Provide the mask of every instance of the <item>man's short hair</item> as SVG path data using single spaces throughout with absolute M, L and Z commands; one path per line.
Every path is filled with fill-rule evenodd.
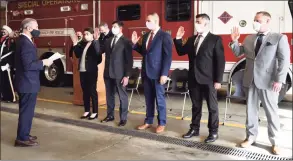
M 159 24 L 160 19 L 158 14 L 155 12 L 148 14 L 148 16 L 153 16 L 158 22 Z
M 21 23 L 21 28 L 22 30 L 25 29 L 31 25 L 31 22 L 35 21 L 36 22 L 38 21 L 32 18 L 25 18 Z
M 92 27 L 88 27 L 83 30 L 86 31 L 87 31 L 91 33 L 92 34 L 94 34 L 94 31 Z
M 98 25 L 98 27 L 105 26 L 103 27 L 108 27 L 108 24 L 106 22 L 102 22 Z
M 200 18 L 205 19 L 209 21 L 210 21 L 210 18 L 207 14 L 203 13 L 202 14 L 198 14 L 197 13 L 196 18 Z
M 117 20 L 118 21 L 115 21 L 111 24 L 114 25 L 112 24 L 116 24 L 120 27 L 123 27 L 124 25 L 125 24 L 121 21 Z
M 270 12 L 269 14 L 267 11 L 260 11 L 256 13 L 256 15 L 261 14 L 264 16 L 266 16 L 270 18 L 271 18 Z

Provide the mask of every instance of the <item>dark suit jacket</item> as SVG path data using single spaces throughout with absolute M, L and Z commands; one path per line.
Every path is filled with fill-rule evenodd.
M 43 69 L 43 62 L 37 58 L 37 49 L 31 41 L 26 36 L 22 35 L 20 35 L 18 41 L 16 42 L 15 63 L 16 72 L 15 75 L 15 87 L 17 92 L 22 93 L 38 93 L 40 89 L 39 71 Z
M 97 72 L 98 68 L 97 65 L 101 63 L 102 59 L 102 55 L 100 54 L 100 50 L 99 41 L 97 40 L 93 40 L 91 45 L 89 47 L 87 51 L 85 59 L 85 63 L 86 71 L 89 72 Z M 78 44 L 74 46 L 74 52 L 76 56 L 79 60 L 79 64 L 78 69 L 80 68 L 81 59 L 82 57 L 83 51 L 86 46 L 87 42 L 83 41 L 82 41 L 78 43 Z
M 169 72 L 172 60 L 172 39 L 170 35 L 170 34 L 159 29 L 152 41 L 149 51 L 147 51 L 146 46 L 147 39 L 150 32 L 146 33 L 142 38 L 142 44 L 136 43 L 133 47 L 134 51 L 135 50 L 143 56 L 142 65 L 142 77 L 145 76 L 149 77 L 151 79 L 158 79 L 162 76 L 168 76 L 168 72 Z
M 104 77 L 109 77 L 113 79 L 122 79 L 123 77 L 130 76 L 130 73 L 132 69 L 133 65 L 132 47 L 131 42 L 127 38 L 122 35 L 115 44 L 113 49 L 111 49 L 112 41 L 114 37 L 108 39 L 105 44 L 105 49 L 106 59 L 105 64 Z
M 101 51 L 105 51 L 104 47 L 107 40 L 114 36 L 112 32 L 111 33 L 111 29 L 107 35 L 101 34 L 101 37 L 100 35 L 99 40 Z
M 223 46 L 221 37 L 213 34 L 209 32 L 202 43 L 196 56 L 194 44 L 197 36 L 190 36 L 185 44 L 183 44 L 182 39 L 175 40 L 174 38 L 174 42 L 178 55 L 181 56 L 188 54 L 189 60 L 189 78 L 195 78 L 198 83 L 203 84 L 209 84 L 217 82 L 220 83 L 222 82 L 225 65 L 225 59 Z

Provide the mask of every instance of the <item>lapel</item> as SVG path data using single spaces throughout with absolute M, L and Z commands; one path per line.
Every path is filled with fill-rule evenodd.
M 202 49 L 203 49 L 203 47 L 207 42 L 211 35 L 211 33 L 209 32 L 204 39 L 200 46 L 196 55 L 199 55 L 200 54 Z M 194 44 L 194 41 L 193 42 Z M 195 50 L 196 52 L 196 49 Z
M 257 55 L 259 55 L 262 50 L 266 45 L 266 44 L 271 38 L 271 32 L 269 32 L 265 37 L 265 38 L 262 43 L 258 52 Z M 255 42 L 256 42 L 256 38 L 255 37 Z M 254 42 L 255 46 L 256 46 L 256 43 L 255 44 Z
M 154 46 L 156 43 L 156 42 L 159 38 L 157 37 L 160 37 L 161 32 L 162 32 L 160 28 L 157 33 L 155 35 L 152 41 L 151 45 L 149 49 L 151 51 Z

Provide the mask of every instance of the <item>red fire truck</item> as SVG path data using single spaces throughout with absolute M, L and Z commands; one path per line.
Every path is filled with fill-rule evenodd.
M 194 25 L 195 15 L 199 13 L 207 13 L 211 19 L 210 31 L 215 34 L 221 35 L 223 40 L 226 62 L 224 78 L 223 82 L 227 82 L 233 74 L 245 68 L 245 58 L 236 58 L 232 53 L 228 46 L 230 39 L 230 31 L 233 26 L 239 26 L 241 33 L 240 41 L 242 41 L 247 34 L 255 33 L 252 28 L 253 19 L 256 12 L 263 10 L 268 11 L 272 16 L 272 30 L 286 35 L 291 46 L 293 42 L 292 37 L 292 1 L 217 1 L 183 0 L 121 1 L 114 1 L 102 0 L 98 1 L 68 0 L 35 0 L 33 1 L 10 1 L 7 6 L 7 24 L 14 29 L 18 29 L 21 21 L 26 17 L 32 17 L 38 20 L 39 26 L 41 30 L 41 37 L 35 40 L 38 47 L 38 52 L 40 59 L 49 58 L 55 51 L 66 55 L 61 60 L 55 61 L 51 67 L 45 69 L 42 78 L 44 84 L 51 86 L 59 86 L 64 80 L 63 76 L 67 74 L 72 74 L 72 64 L 68 56 L 70 48 L 72 44 L 70 36 L 77 31 L 81 31 L 86 27 L 90 26 L 95 27 L 102 21 L 106 22 L 110 25 L 113 20 L 122 20 L 125 24 L 124 34 L 130 38 L 133 31 L 143 34 L 147 31 L 145 24 L 145 20 L 148 13 L 157 12 L 160 17 L 160 25 L 162 29 L 170 33 L 174 38 L 179 27 L 184 25 L 185 31 L 185 38 L 191 35 L 195 34 Z M 179 57 L 173 46 L 173 61 L 171 66 L 171 70 L 178 68 L 188 68 L 188 56 Z M 287 77 L 287 88 L 283 90 L 282 98 L 288 90 L 288 92 L 292 91 L 291 87 L 292 81 L 292 67 Z M 134 52 L 134 67 L 141 67 L 141 56 Z M 291 47 L 291 67 L 292 65 L 292 45 Z

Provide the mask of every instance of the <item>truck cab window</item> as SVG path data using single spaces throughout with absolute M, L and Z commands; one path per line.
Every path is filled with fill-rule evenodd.
M 165 16 L 166 21 L 186 21 L 190 19 L 191 17 L 191 0 L 167 0 L 165 1 L 166 9 L 166 18 Z
M 293 0 L 289 0 L 288 3 L 291 14 L 291 15 L 293 19 Z
M 140 14 L 141 8 L 139 4 L 131 4 L 133 5 L 128 5 L 118 6 L 117 9 L 117 16 L 118 20 L 123 21 L 139 20 L 141 16 L 141 12 Z

